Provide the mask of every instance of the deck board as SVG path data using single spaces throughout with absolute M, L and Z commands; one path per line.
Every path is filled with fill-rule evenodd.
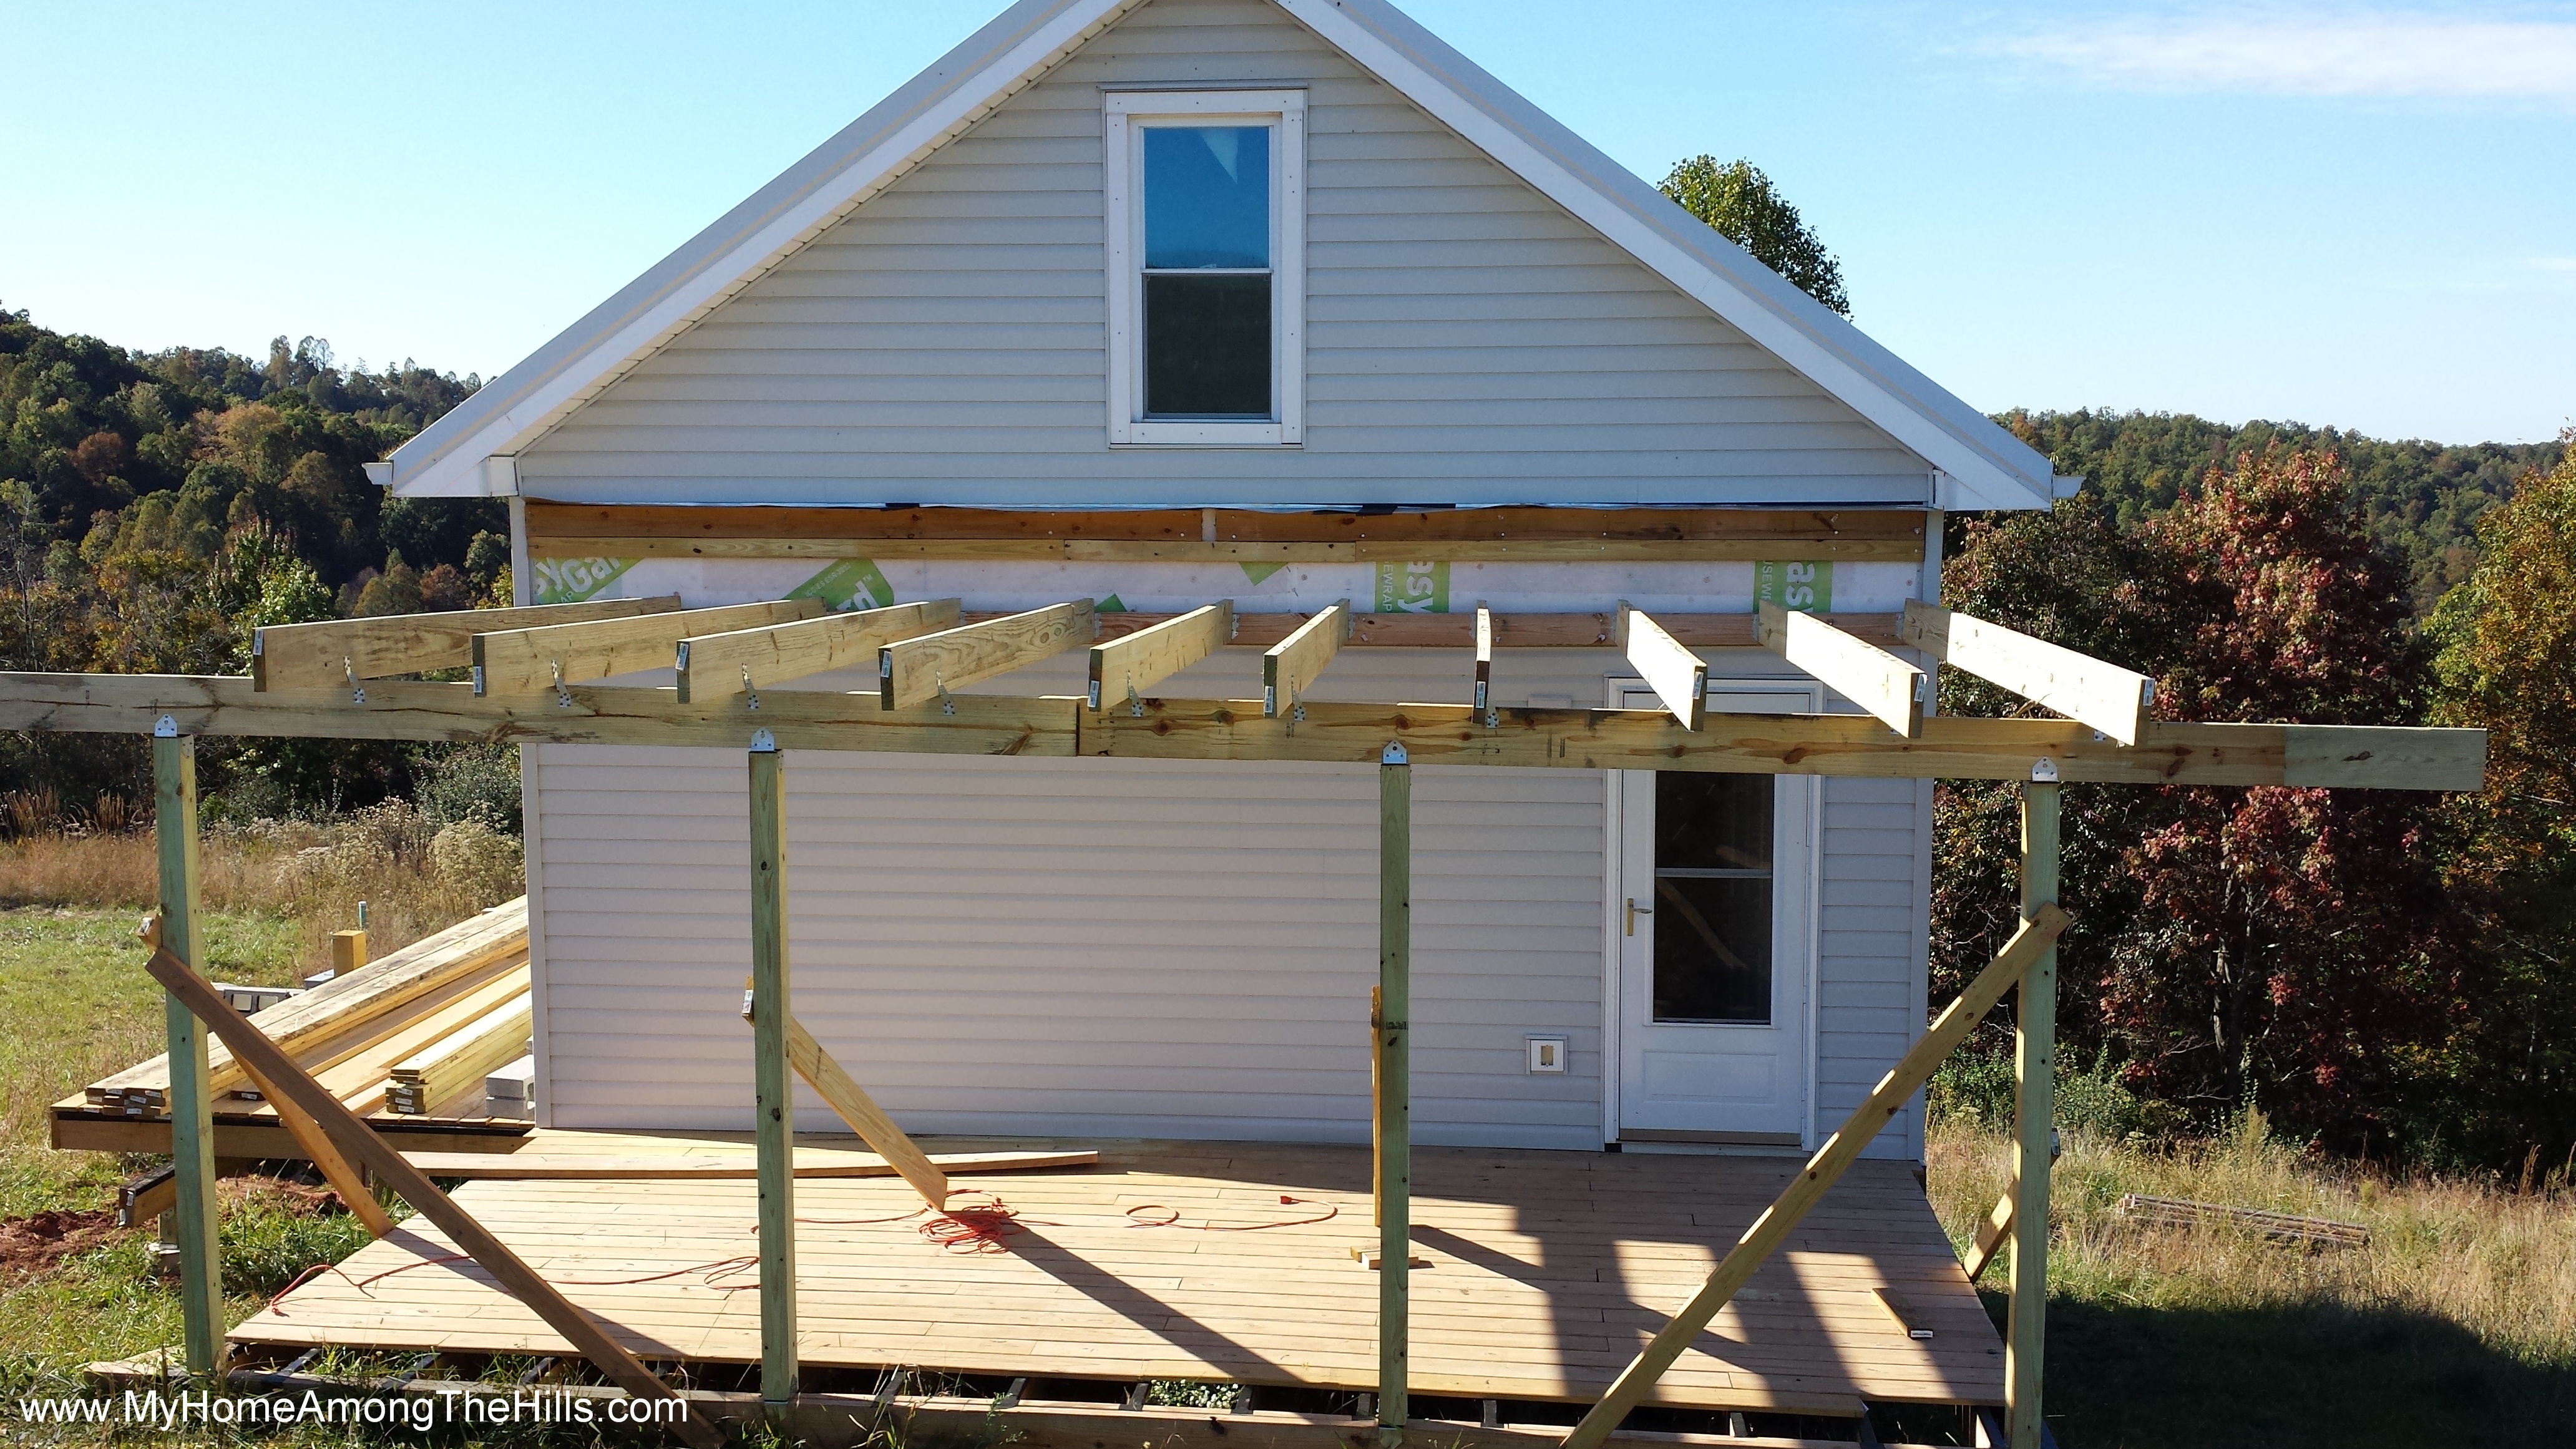
M 1228 1143 L 1109 1143 L 1098 1168 L 978 1176 L 960 1200 L 1007 1202 L 1021 1229 L 1000 1252 L 953 1252 L 921 1237 L 918 1199 L 897 1179 L 803 1179 L 797 1185 L 800 1352 L 810 1364 L 1112 1379 L 1191 1378 L 1371 1391 L 1375 1376 L 1376 1275 L 1351 1260 L 1351 1248 L 1375 1246 L 1364 1148 Z M 1416 1392 L 1524 1399 L 1594 1399 L 1797 1168 L 1784 1159 L 1427 1148 L 1415 1151 L 1414 1244 L 1412 1365 Z M 1999 1403 L 2002 1346 L 1907 1167 L 1868 1161 L 1854 1168 L 1666 1377 L 1655 1402 L 1692 1407 L 1851 1410 L 1857 1401 Z M 476 1180 L 456 1190 L 460 1203 L 642 1356 L 756 1362 L 759 1314 L 750 1265 L 757 1187 L 747 1180 Z M 241 1343 L 562 1353 L 564 1342 L 470 1263 L 430 1262 L 456 1250 L 417 1219 L 232 1330 Z M 536 1131 L 524 1151 L 624 1155 L 743 1154 L 738 1140 Z M 1141 1226 L 1126 1212 L 1153 1203 L 1181 1213 L 1183 1223 L 1266 1224 L 1336 1209 L 1326 1222 L 1238 1231 Z M 1934 1339 L 1910 1340 L 1870 1296 L 1884 1286 Z M 1057 1145 L 941 1142 L 935 1151 Z

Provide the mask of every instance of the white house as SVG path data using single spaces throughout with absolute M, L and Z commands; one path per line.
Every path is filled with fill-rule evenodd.
M 1494 704 L 1653 702 L 1618 652 L 1586 641 L 1622 600 L 1660 616 L 1749 616 L 1757 598 L 1866 620 L 1936 594 L 1941 512 L 2044 507 L 2062 488 L 2044 460 L 1379 0 L 1024 0 L 377 467 L 396 495 L 509 497 L 522 604 L 677 593 L 691 606 L 808 595 L 838 608 L 952 596 L 986 614 L 1090 597 L 1106 615 L 1157 615 L 1231 598 L 1246 629 L 1348 600 L 1367 618 L 1308 700 L 1466 701 L 1475 688 L 1463 617 L 1481 602 L 1509 623 L 1491 666 Z M 914 1132 L 1362 1142 L 1369 1125 L 1368 988 L 1376 973 L 1375 781 L 1367 767 L 827 754 L 798 758 L 787 803 L 798 1016 Z M 1861 1098 L 1924 1025 L 1932 786 L 1923 780 L 1422 767 L 1415 824 L 1414 1133 L 1419 1142 L 1575 1149 L 1773 1151 L 1810 1145 Z M 743 1128 L 754 1100 L 740 1002 L 750 923 L 739 751 L 543 744 L 525 754 L 537 1054 L 545 1122 L 561 1128 Z M 1748 618 L 1705 634 L 1710 710 L 1851 710 L 1751 640 Z M 1261 650 L 1232 647 L 1160 687 L 1177 696 L 1258 699 Z M 1076 653 L 975 689 L 1082 694 Z M 1436 637 L 1408 615 L 1455 615 L 1458 646 L 1372 642 Z M 873 689 L 861 669 L 782 683 L 780 689 Z M 1919 1157 L 1919 1113 L 1872 1152 Z

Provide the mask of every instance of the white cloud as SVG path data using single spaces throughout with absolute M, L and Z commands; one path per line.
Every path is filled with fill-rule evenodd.
M 2322 96 L 2510 98 L 2576 100 L 2576 23 L 2469 19 L 2389 12 L 2300 13 L 2245 19 L 2209 17 L 2163 21 L 2106 21 L 1994 39 L 1991 50 L 2071 71 L 2105 84 L 2134 89 Z

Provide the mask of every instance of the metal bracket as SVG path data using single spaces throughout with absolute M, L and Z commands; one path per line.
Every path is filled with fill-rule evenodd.
M 1127 688 L 1127 700 L 1129 705 L 1131 717 L 1142 718 L 1145 714 L 1141 699 L 1132 681 Z
M 180 736 L 174 716 L 165 713 L 158 717 L 153 727 L 152 736 L 157 739 L 174 739 Z
M 366 691 L 355 674 L 353 660 L 348 656 L 344 656 L 344 670 L 346 681 L 352 692 L 354 704 L 362 704 L 366 703 Z
M 2030 773 L 2030 782 L 2057 784 L 2060 779 L 2058 767 L 2052 758 L 2042 757 L 2033 764 Z
M 1489 729 L 1497 729 L 1499 725 L 1499 711 L 1488 706 L 1484 716 L 1484 726 Z
M 549 660 L 559 708 L 568 709 L 573 708 L 573 701 L 563 678 L 560 660 Z
M 743 689 L 747 697 L 749 711 L 758 711 L 761 707 L 761 702 L 747 665 L 741 667 L 741 677 Z
M 1409 764 L 1408 754 L 1403 744 L 1399 741 L 1390 741 L 1381 751 L 1381 765 L 1398 766 Z
M 938 698 L 943 715 L 952 716 L 956 715 L 956 705 L 942 678 L 936 685 Z
M 752 734 L 749 750 L 754 753 L 776 753 L 778 749 L 773 733 L 765 727 L 756 729 Z

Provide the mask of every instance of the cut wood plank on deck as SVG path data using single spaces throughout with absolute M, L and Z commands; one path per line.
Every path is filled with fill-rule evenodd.
M 748 1153 L 642 1156 L 621 1156 L 523 1151 L 514 1153 L 429 1152 L 404 1154 L 412 1164 L 433 1176 L 466 1179 L 510 1179 L 749 1180 L 757 1177 L 756 1160 Z M 996 1173 L 1097 1165 L 1099 1153 L 1089 1150 L 930 1154 L 929 1161 L 946 1173 Z M 798 1178 L 873 1178 L 899 1175 L 895 1167 L 877 1154 L 799 1149 L 794 1171 Z

